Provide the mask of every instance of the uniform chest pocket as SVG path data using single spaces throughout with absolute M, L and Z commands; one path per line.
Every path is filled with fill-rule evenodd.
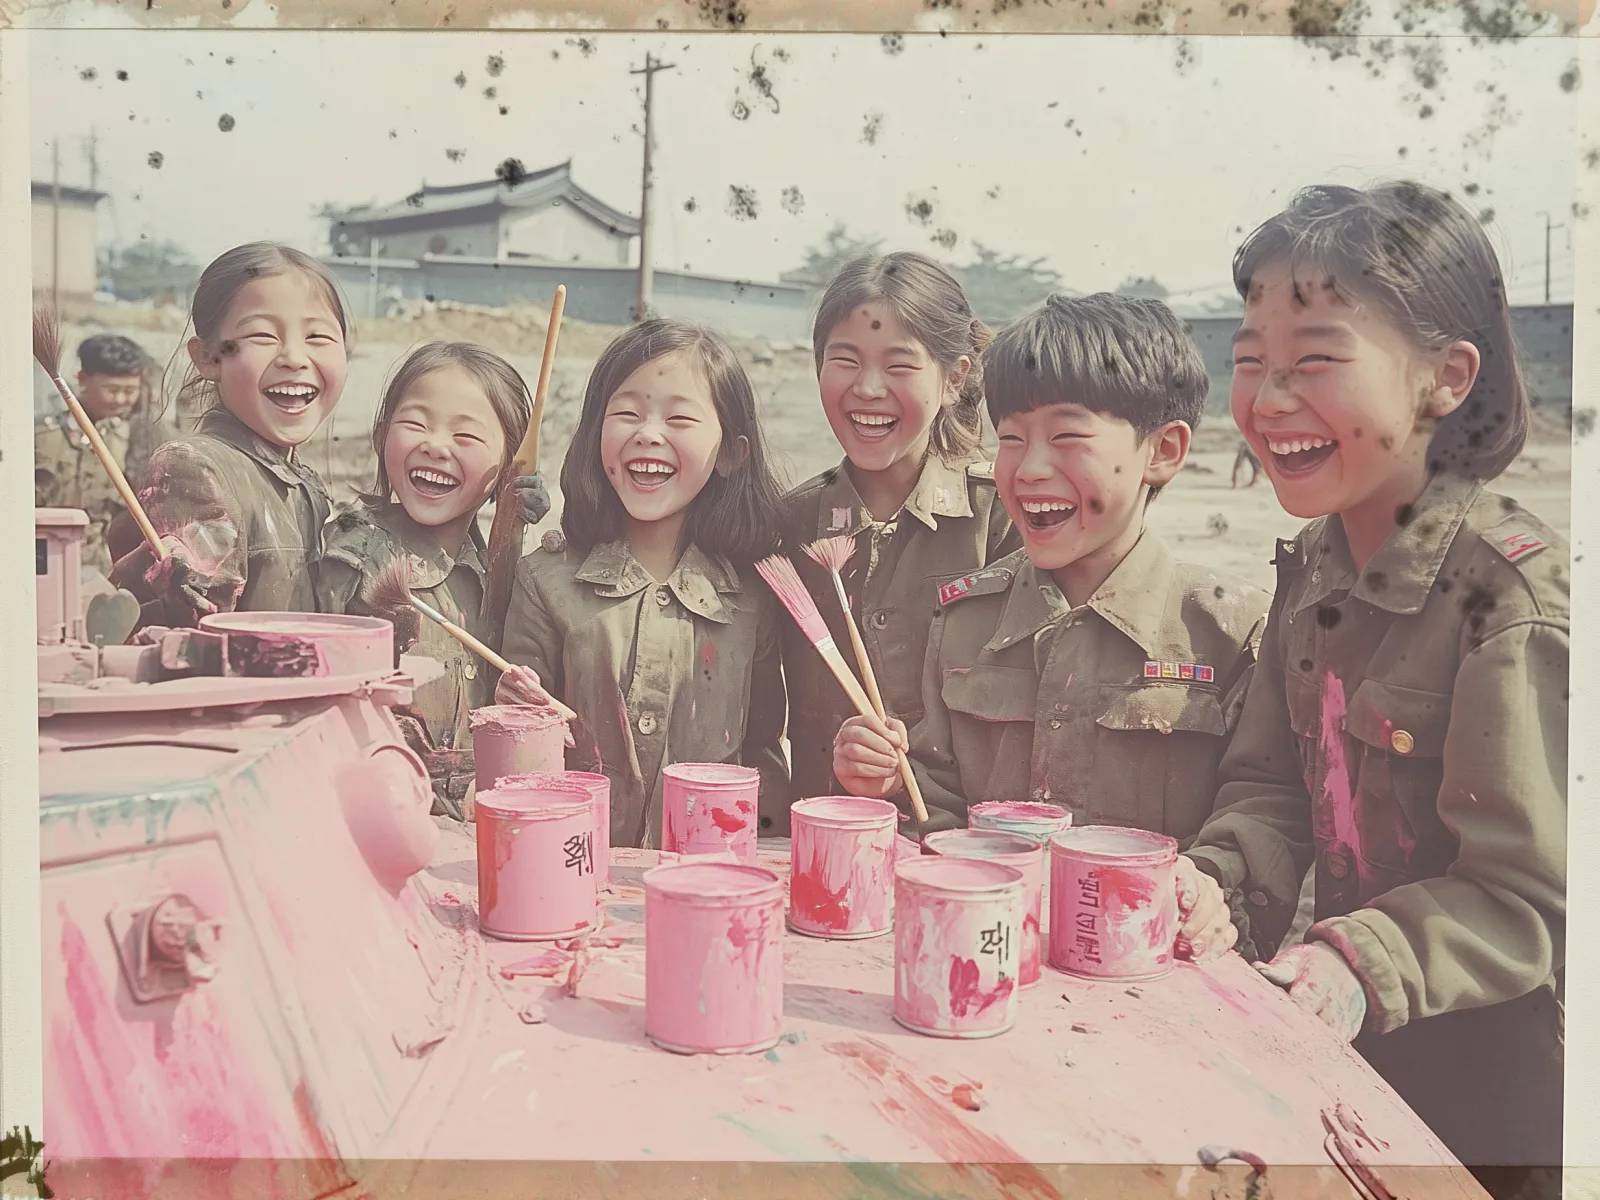
M 1219 698 L 1214 691 L 1176 682 L 1105 688 L 1093 710 L 1092 790 L 1085 798 L 1088 822 L 1126 824 L 1163 832 L 1184 841 L 1196 834 L 1213 807 L 1216 795 L 1215 766 L 1223 751 L 1226 725 Z
M 1032 722 L 1036 717 L 1038 696 L 1038 677 L 1033 671 L 1021 668 L 987 665 L 960 671 L 946 671 L 941 686 L 941 694 L 947 709 L 986 722 Z
M 1181 684 L 1152 684 L 1110 692 L 1096 723 L 1106 730 L 1160 732 L 1185 731 L 1220 736 L 1226 734 L 1226 724 L 1219 698 L 1214 692 Z
M 1362 792 L 1387 791 L 1404 817 L 1415 845 L 1398 846 L 1394 866 L 1443 870 L 1453 856 L 1454 845 L 1437 814 L 1437 798 L 1443 775 L 1443 755 L 1449 727 L 1452 696 L 1368 679 L 1356 688 L 1347 705 L 1346 731 L 1363 748 Z M 1439 847 L 1445 856 L 1441 862 L 1432 865 L 1413 861 L 1417 852 L 1426 855 L 1431 847 Z

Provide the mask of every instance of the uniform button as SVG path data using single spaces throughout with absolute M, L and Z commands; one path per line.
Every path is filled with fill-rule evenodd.
M 669 603 L 670 597 L 668 589 L 664 586 L 657 588 L 655 597 L 657 604 L 664 607 Z
M 881 630 L 888 624 L 889 614 L 884 610 L 878 610 L 871 615 L 871 623 L 873 628 Z
M 1390 744 L 1395 753 L 1402 755 L 1409 755 L 1414 750 L 1414 739 L 1410 733 L 1402 729 L 1397 729 L 1391 735 Z
M 1050 722 L 1050 728 L 1053 730 L 1060 730 L 1062 723 L 1059 719 L 1052 719 Z
M 657 720 L 653 713 L 646 712 L 639 717 L 637 723 L 638 732 L 642 735 L 648 736 L 654 733 L 657 727 Z
M 1340 880 L 1347 878 L 1350 872 L 1350 863 L 1344 854 L 1333 850 L 1326 855 L 1326 862 L 1330 875 L 1334 878 Z
M 1289 553 L 1293 554 L 1296 549 L 1295 543 L 1291 542 L 1284 545 L 1284 550 Z
M 466 679 L 471 680 L 476 678 L 478 671 L 476 661 L 470 658 L 464 661 L 463 672 Z
M 1312 574 L 1312 579 L 1313 583 L 1319 583 L 1321 576 L 1320 570 L 1314 570 Z
M 1247 898 L 1250 904 L 1257 907 L 1265 907 L 1268 902 L 1268 897 L 1262 890 L 1256 890 L 1249 893 Z

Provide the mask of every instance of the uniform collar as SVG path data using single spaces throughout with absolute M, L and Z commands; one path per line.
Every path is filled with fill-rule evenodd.
M 1022 555 L 1007 595 L 1004 609 L 993 636 L 984 648 L 989 651 L 998 651 L 1034 635 L 1070 612 L 1070 605 L 1049 572 L 1039 570 Z
M 410 586 L 414 589 L 427 589 L 441 585 L 457 567 L 463 568 L 475 575 L 482 585 L 485 573 L 486 548 L 476 521 L 469 527 L 467 538 L 454 559 L 439 545 L 430 531 L 413 521 L 398 502 L 391 502 L 383 506 L 367 509 L 372 522 L 396 540 L 409 558 L 411 567 Z
M 1416 614 L 1422 609 L 1434 585 L 1451 544 L 1482 489 L 1481 483 L 1448 472 L 1433 475 L 1411 510 L 1409 519 L 1392 533 L 1358 576 L 1340 519 L 1336 514 L 1324 521 L 1320 538 L 1308 548 L 1307 563 L 1311 570 L 1311 583 L 1297 609 L 1304 609 L 1323 602 L 1329 594 L 1348 588 L 1350 596 L 1398 615 Z
M 698 546 L 690 545 L 665 585 L 686 609 L 725 625 L 733 620 L 736 611 L 723 597 L 743 591 L 737 574 L 727 560 L 704 553 Z M 591 550 L 577 573 L 576 579 L 596 585 L 598 595 L 616 598 L 629 596 L 656 585 L 656 581 L 631 553 L 624 540 L 599 544 Z
M 973 515 L 966 474 L 966 463 L 953 466 L 931 452 L 925 461 L 917 482 L 901 509 L 913 515 L 931 530 L 937 530 L 939 517 L 963 518 Z M 874 523 L 851 480 L 845 462 L 834 468 L 819 495 L 817 538 L 857 534 Z
M 223 407 L 216 407 L 203 412 L 197 422 L 197 432 L 214 437 L 235 447 L 289 485 L 298 486 L 305 483 L 305 468 L 290 459 L 286 451 L 269 443 Z

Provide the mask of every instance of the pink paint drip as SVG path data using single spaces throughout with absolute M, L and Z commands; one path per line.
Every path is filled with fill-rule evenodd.
M 1321 701 L 1321 733 L 1319 744 L 1322 760 L 1322 819 L 1316 823 L 1323 839 L 1347 848 L 1354 862 L 1359 883 L 1365 896 L 1368 872 L 1362 852 L 1362 842 L 1357 823 L 1354 798 L 1344 740 L 1344 729 L 1347 706 L 1342 681 L 1331 671 L 1324 676 Z

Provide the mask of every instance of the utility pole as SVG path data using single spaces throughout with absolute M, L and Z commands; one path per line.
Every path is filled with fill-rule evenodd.
M 52 255 L 51 288 L 52 308 L 59 313 L 60 236 L 60 208 L 61 204 L 59 139 L 52 139 Z
M 377 309 L 378 285 L 378 253 L 379 241 L 374 237 L 369 237 L 369 319 L 374 319 L 378 316 Z
M 1544 301 L 1547 306 L 1551 301 L 1551 234 L 1553 230 L 1565 228 L 1564 224 L 1553 224 L 1550 213 L 1540 213 L 1545 219 L 1544 276 Z
M 640 227 L 640 257 L 636 319 L 643 321 L 650 314 L 652 294 L 652 281 L 651 196 L 653 185 L 653 144 L 654 140 L 653 105 L 653 78 L 655 73 L 676 68 L 674 64 L 662 63 L 647 52 L 644 68 L 630 70 L 630 74 L 645 76 L 644 118 L 644 140 Z

